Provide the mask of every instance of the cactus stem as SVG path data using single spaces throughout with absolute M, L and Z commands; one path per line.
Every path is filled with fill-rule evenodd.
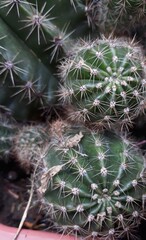
M 50 61 L 51 63 L 55 57 L 58 58 L 60 52 L 62 52 L 62 50 L 66 50 L 66 55 L 67 53 L 66 44 L 69 40 L 69 38 L 72 34 L 74 31 L 69 32 L 71 33 L 66 34 L 67 30 L 67 27 L 69 26 L 65 26 L 62 30 L 62 31 L 59 32 L 58 36 L 54 37 L 52 41 L 51 40 L 52 44 L 49 48 L 45 49 L 48 50 L 52 48 L 53 48 L 53 50 L 51 54 L 52 55 Z
M 9 7 L 8 11 L 7 12 L 7 16 L 9 14 L 14 7 L 16 7 L 16 10 L 17 12 L 19 18 L 20 16 L 19 6 L 23 4 L 30 4 L 28 5 L 32 4 L 22 0 L 2 0 L 0 4 L 0 9 Z
M 32 8 L 32 15 L 28 16 L 26 20 L 20 20 L 25 23 L 27 24 L 23 27 L 21 29 L 27 28 L 31 27 L 30 31 L 26 38 L 26 40 L 30 37 L 35 30 L 36 28 L 37 30 L 37 35 L 38 45 L 42 44 L 41 43 L 41 34 L 45 42 L 47 42 L 44 32 L 44 27 L 50 30 L 52 30 L 52 26 L 53 25 L 49 24 L 52 19 L 54 19 L 54 16 L 53 18 L 49 18 L 49 14 L 52 9 L 55 6 L 53 6 L 48 10 L 44 13 L 43 13 L 45 9 L 46 5 L 46 3 L 45 2 L 39 13 L 38 7 L 38 5 L 36 2 L 36 8 Z
M 32 82 L 32 80 L 27 81 L 25 85 L 16 85 L 15 88 L 21 89 L 19 90 L 12 95 L 11 97 L 13 97 L 20 94 L 21 96 L 20 101 L 24 98 L 28 98 L 29 101 L 28 104 L 32 102 L 33 100 L 33 96 L 34 98 L 36 94 L 36 90 L 35 90 L 37 86 L 37 84 L 35 87 L 35 83 L 39 81 L 39 79 L 35 80 L 37 81 Z

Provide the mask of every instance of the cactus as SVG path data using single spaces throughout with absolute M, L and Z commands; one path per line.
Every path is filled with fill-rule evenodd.
M 133 118 L 144 111 L 145 77 L 145 73 L 144 58 L 140 47 L 129 41 L 121 39 L 108 39 L 104 38 L 91 42 L 87 42 L 83 41 L 76 44 L 76 45 L 72 50 L 72 56 L 64 61 L 63 60 L 58 73 L 62 76 L 62 84 L 58 94 L 63 104 L 69 105 L 72 109 L 69 113 L 69 118 L 73 120 L 77 120 L 86 122 L 87 121 L 95 122 L 102 125 L 111 127 L 113 124 L 118 122 L 121 128 L 132 125 Z
M 97 21 L 97 24 L 102 32 L 107 33 L 113 32 L 115 34 L 121 35 L 126 34 L 130 35 L 131 29 L 134 28 L 143 22 L 145 22 L 146 16 L 146 5 L 145 0 L 120 0 L 122 1 L 114 0 L 108 0 L 101 6 L 98 7 L 102 10 L 103 8 L 103 14 L 101 15 L 105 17 L 101 21 Z
M 88 25 L 83 23 L 86 17 L 81 8 L 76 8 L 73 1 L 64 0 L 60 1 L 33 1 L 19 0 L 17 1 L 5 0 L 0 2 L 0 83 L 1 89 L 0 104 L 10 109 L 14 117 L 19 121 L 36 120 L 46 108 L 56 105 L 56 92 L 59 80 L 56 73 L 56 66 L 60 58 L 69 54 L 71 42 L 70 35 L 74 38 L 89 34 Z M 64 11 L 59 11 L 61 7 Z
M 19 129 L 15 135 L 13 139 L 13 147 L 11 150 L 11 154 L 19 164 L 21 167 L 23 169 L 28 173 L 32 172 L 34 168 L 34 167 L 37 163 L 39 154 L 45 146 L 47 144 L 48 146 L 49 140 L 49 134 L 47 134 L 47 128 L 42 124 L 38 124 L 36 125 L 32 125 L 20 126 Z
M 13 144 L 13 139 L 17 131 L 17 126 L 13 120 L 9 115 L 9 117 L 7 116 L 8 112 L 2 111 L 5 109 L 1 109 L 1 105 L 0 108 L 0 160 L 4 161 L 8 161 L 11 156 L 11 151 Z
M 133 143 L 125 137 L 108 132 L 97 133 L 89 131 L 83 127 L 65 125 L 61 123 L 63 131 L 56 122 L 56 130 L 53 125 L 53 135 L 50 146 L 44 155 L 43 162 L 44 160 L 45 170 L 41 171 L 41 185 L 39 189 L 39 195 L 41 192 L 42 198 L 42 203 L 45 210 L 51 218 L 58 230 L 64 233 L 81 235 L 87 239 L 96 239 L 96 237 L 105 237 L 105 239 L 116 239 L 124 236 L 124 234 L 131 234 L 132 229 L 137 227 L 140 223 L 140 219 L 144 217 L 144 211 L 142 207 L 142 199 L 145 192 L 145 185 L 142 180 L 143 164 L 143 157 L 141 153 Z
M 104 24 L 106 20 L 108 11 L 108 4 L 109 0 L 104 0 L 100 1 L 96 0 L 90 0 L 84 1 L 86 0 L 83 0 L 79 1 L 75 1 L 77 6 L 75 6 L 81 9 L 85 12 L 87 19 L 88 24 L 94 31 L 98 29 L 98 30 L 103 31 L 104 27 Z

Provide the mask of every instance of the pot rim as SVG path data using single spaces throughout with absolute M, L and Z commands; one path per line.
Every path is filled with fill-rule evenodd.
M 52 232 L 46 232 L 39 230 L 22 229 L 20 233 L 16 239 L 19 240 L 53 240 L 73 240 L 78 239 L 74 236 L 72 236 L 64 235 Z M 0 225 L 0 238 L 3 240 L 13 240 L 16 234 L 17 230 L 17 228 L 8 226 L 1 224 Z M 81 237 L 80 240 L 82 239 Z

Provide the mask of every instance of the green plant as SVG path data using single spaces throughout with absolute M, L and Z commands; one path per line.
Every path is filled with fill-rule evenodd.
M 0 159 L 1 161 L 5 161 L 9 160 L 9 159 L 11 155 L 11 149 L 13 145 L 13 139 L 17 131 L 17 126 L 13 120 L 11 119 L 12 118 L 5 113 L 7 112 L 3 113 L 1 111 L 1 105 L 0 107 Z
M 130 236 L 133 229 L 139 225 L 140 219 L 144 217 L 144 210 L 142 206 L 143 195 L 145 192 L 145 185 L 142 180 L 144 167 L 143 162 L 143 157 L 141 153 L 137 148 L 135 144 L 123 136 L 107 132 L 98 133 L 92 132 L 80 126 L 72 126 L 57 122 L 53 127 L 53 136 L 48 148 L 43 154 L 43 160 L 45 168 L 40 172 L 41 180 L 41 185 L 39 188 L 39 195 L 42 194 L 42 201 L 45 211 L 54 223 L 55 227 L 59 231 L 64 233 L 81 235 L 85 238 L 96 239 L 97 236 L 107 239 L 118 239 L 126 235 Z M 38 185 L 35 186 L 38 190 Z M 39 182 L 39 177 L 37 183 Z
M 121 127 L 131 125 L 134 118 L 144 110 L 145 98 L 145 74 L 144 57 L 140 47 L 139 47 L 131 41 L 120 39 L 110 39 L 102 38 L 104 39 L 99 39 L 93 42 L 88 42 L 82 41 L 77 43 L 72 50 L 72 55 L 70 58 L 66 58 L 62 63 L 60 67 L 60 74 L 62 78 L 62 84 L 59 93 L 60 99 L 64 105 L 65 104 L 72 109 L 69 114 L 69 119 L 84 121 L 84 122 L 89 121 L 98 123 L 107 127 L 117 123 L 118 122 Z
M 29 173 L 34 170 L 34 165 L 38 164 L 37 163 L 37 159 L 38 159 L 43 148 L 45 148 L 45 145 L 48 145 L 50 140 L 49 138 L 49 134 L 46 132 L 48 131 L 46 127 L 42 124 L 38 124 L 36 125 L 32 125 L 20 126 L 15 135 L 13 138 L 13 147 L 11 150 L 11 155 L 15 157 L 16 160 L 23 169 L 25 169 L 26 172 Z
M 102 9 L 104 9 L 103 13 L 104 17 L 101 21 L 97 21 L 97 24 L 102 32 L 107 33 L 113 32 L 115 34 L 121 35 L 126 34 L 130 34 L 131 30 L 131 29 L 136 28 L 140 23 L 145 22 L 146 16 L 146 5 L 145 0 L 120 0 L 122 1 L 116 0 L 108 0 L 101 6 L 98 7 Z
M 7 0 L 0 1 L 0 85 L 1 91 L 0 104 L 10 109 L 14 117 L 19 121 L 34 120 L 38 118 L 45 109 L 55 105 L 57 100 L 56 97 L 56 92 L 59 80 L 56 75 L 56 65 L 60 58 L 69 54 L 71 42 L 70 35 L 73 39 L 79 36 L 84 36 L 89 34 L 89 29 L 88 24 L 83 22 L 86 18 L 85 13 L 81 8 L 76 8 L 72 1 L 65 0 L 59 1 L 48 0 L 48 1 L 36 1 L 17 0 L 15 1 Z

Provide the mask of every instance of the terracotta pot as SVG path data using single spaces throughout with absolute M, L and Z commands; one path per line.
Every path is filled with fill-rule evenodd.
M 46 232 L 33 230 L 22 229 L 18 237 L 17 236 L 17 240 L 75 240 L 76 238 L 72 236 L 63 236 L 60 234 L 50 232 Z M 0 224 L 0 239 L 3 240 L 13 240 L 16 234 L 17 230 L 17 228 L 15 228 L 3 225 L 4 224 Z M 80 240 L 81 240 L 81 238 L 77 239 Z

